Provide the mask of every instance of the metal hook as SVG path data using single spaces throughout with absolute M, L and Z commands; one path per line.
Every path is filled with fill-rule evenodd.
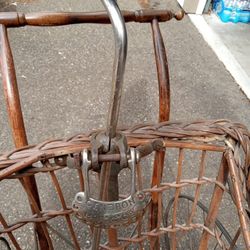
M 109 137 L 109 139 L 115 137 L 119 114 L 120 104 L 121 100 L 122 88 L 123 81 L 125 68 L 127 53 L 127 32 L 124 19 L 116 2 L 116 0 L 101 0 L 104 6 L 107 11 L 113 27 L 115 42 L 115 57 L 113 66 L 112 87 L 109 112 L 108 116 L 107 127 L 107 134 Z

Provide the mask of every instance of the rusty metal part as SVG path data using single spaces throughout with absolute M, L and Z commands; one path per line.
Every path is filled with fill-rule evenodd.
M 101 165 L 99 159 L 99 154 L 103 154 L 109 152 L 110 143 L 110 139 L 107 135 L 105 131 L 97 133 L 99 132 L 93 134 L 91 138 L 91 163 L 93 170 L 98 171 L 102 170 L 101 169 Z
M 121 170 L 122 169 L 128 167 L 128 162 L 129 148 L 127 143 L 127 139 L 124 134 L 120 133 L 116 133 L 116 135 L 115 137 L 111 139 L 110 152 L 118 152 L 120 155 L 120 160 L 119 165 Z
M 27 14 L 16 12 L 0 12 L 0 23 L 7 27 L 19 27 L 28 25 L 35 26 L 52 26 L 67 25 L 81 23 L 89 23 L 110 24 L 110 20 L 107 12 L 100 11 L 102 12 L 54 12 L 27 13 Z M 122 11 L 125 22 L 134 22 L 149 23 L 155 18 L 161 22 L 165 22 L 170 20 L 173 18 L 180 20 L 184 17 L 183 13 L 181 12 L 174 13 L 168 10 L 140 10 L 136 11 Z
M 138 146 L 136 149 L 138 153 L 137 159 L 138 163 L 140 159 L 149 155 L 153 152 L 156 151 L 160 151 L 164 149 L 164 142 L 165 141 L 157 139 L 159 140 L 155 140 L 147 144 Z
M 98 132 L 93 134 L 91 138 L 91 166 L 93 170 L 99 172 L 101 169 L 101 162 L 107 162 L 109 161 L 104 159 L 106 158 L 107 160 L 111 153 L 112 154 L 118 153 L 116 162 L 120 161 L 119 162 L 119 169 L 117 169 L 118 173 L 122 168 L 126 168 L 128 163 L 128 159 L 127 158 L 129 153 L 129 149 L 127 143 L 126 137 L 121 133 L 116 133 L 116 136 L 109 141 L 109 137 L 106 135 L 106 131 L 101 131 L 103 132 Z M 104 160 L 99 160 L 100 155 Z M 105 155 L 106 152 L 106 157 Z

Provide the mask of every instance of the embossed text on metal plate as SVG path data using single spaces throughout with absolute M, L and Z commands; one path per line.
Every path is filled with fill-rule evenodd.
M 77 217 L 78 218 L 86 223 L 95 227 L 107 228 L 112 227 L 118 227 L 123 225 L 127 225 L 137 221 L 138 218 L 142 215 L 144 210 L 149 203 L 151 198 L 150 194 L 139 190 L 136 193 L 136 183 L 135 154 L 135 150 L 131 148 L 131 157 L 129 161 L 129 166 L 131 170 L 132 185 L 131 190 L 131 194 L 127 198 L 122 200 L 109 202 L 96 200 L 90 197 L 89 196 L 89 185 L 88 170 L 90 162 L 88 162 L 87 158 L 87 152 L 83 152 L 83 162 L 85 182 L 85 192 L 81 192 L 77 193 L 74 199 L 73 204 L 73 209 Z
M 150 200 L 150 196 L 142 192 L 138 192 L 124 200 L 113 202 L 108 202 L 98 201 L 91 198 L 88 200 L 86 200 L 85 194 L 86 193 L 82 192 L 77 194 L 74 202 L 73 209 L 76 213 L 76 216 L 87 224 L 102 228 L 117 227 L 124 225 L 127 225 L 136 221 L 140 215 L 142 215 L 143 210 L 147 205 Z

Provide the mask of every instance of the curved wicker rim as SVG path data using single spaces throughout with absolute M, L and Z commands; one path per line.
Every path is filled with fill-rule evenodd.
M 250 189 L 249 169 L 250 165 L 250 133 L 246 127 L 239 123 L 233 123 L 227 120 L 212 120 L 204 121 L 203 120 L 192 122 L 164 122 L 157 124 L 142 124 L 126 129 L 120 129 L 127 137 L 129 145 L 133 147 L 144 144 L 155 139 L 160 138 L 164 139 L 164 146 L 168 148 L 168 145 L 195 148 L 198 142 L 200 142 L 199 148 L 203 145 L 204 149 L 224 151 L 228 148 L 232 149 L 234 153 L 234 158 L 241 173 L 241 182 L 244 188 L 243 191 L 245 195 Z M 90 137 L 93 132 L 85 134 L 78 134 L 67 139 L 49 140 L 42 143 L 21 148 L 0 155 L 0 180 L 5 178 L 18 171 L 22 170 L 36 162 L 77 152 L 81 152 L 85 148 L 90 148 Z M 244 161 L 239 160 L 241 157 L 240 152 L 242 148 L 244 155 Z

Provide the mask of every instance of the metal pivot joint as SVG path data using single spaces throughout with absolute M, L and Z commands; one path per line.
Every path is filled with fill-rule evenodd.
M 130 224 L 136 222 L 143 213 L 145 209 L 149 203 L 151 199 L 150 193 L 147 193 L 140 190 L 136 190 L 136 151 L 133 147 L 130 150 L 130 155 L 128 161 L 128 167 L 131 171 L 131 186 L 130 195 L 126 198 L 121 200 L 115 201 L 106 201 L 96 200 L 90 197 L 89 178 L 89 171 L 91 168 L 91 162 L 89 159 L 89 155 L 88 150 L 85 149 L 82 154 L 82 167 L 84 175 L 84 181 L 85 192 L 81 192 L 77 193 L 73 201 L 72 207 L 77 217 L 85 223 L 92 226 L 102 228 L 118 227 Z
M 121 169 L 127 167 L 128 163 L 127 157 L 128 157 L 129 152 L 129 148 L 128 146 L 126 137 L 121 133 L 116 133 L 116 136 L 110 140 L 109 139 L 109 138 L 105 132 L 100 132 L 98 133 L 94 133 L 91 138 L 91 162 L 92 170 L 99 172 L 101 169 L 101 164 L 98 156 L 99 154 L 116 153 L 120 154 L 120 160 L 119 165 L 117 168 L 117 173 L 119 173 Z

